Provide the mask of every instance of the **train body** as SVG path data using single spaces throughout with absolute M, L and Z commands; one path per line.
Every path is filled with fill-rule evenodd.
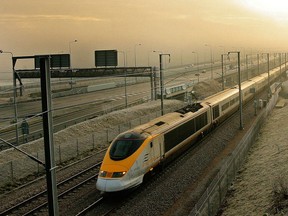
M 193 144 L 198 138 L 203 136 L 219 123 L 223 121 L 233 114 L 239 108 L 239 92 L 238 85 L 232 88 L 227 89 L 205 99 L 199 103 L 193 104 L 171 113 L 166 114 L 118 135 L 112 142 L 105 155 L 102 163 L 96 185 L 97 189 L 103 192 L 116 192 L 132 188 L 142 183 L 144 176 L 156 167 L 169 161 L 176 157 Z M 252 99 L 256 93 L 264 89 L 268 83 L 268 74 L 263 74 L 241 83 L 243 104 Z M 270 71 L 270 82 L 280 75 L 280 68 Z

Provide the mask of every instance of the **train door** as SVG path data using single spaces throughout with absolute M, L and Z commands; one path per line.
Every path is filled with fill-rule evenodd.
M 151 142 L 150 144 L 153 150 L 152 149 L 153 154 L 154 162 L 155 160 L 160 162 L 164 156 L 164 138 L 161 134 L 160 136 L 155 137 Z
M 209 114 L 210 112 L 210 118 L 209 118 L 211 122 L 213 127 L 217 126 L 218 122 L 217 118 L 218 119 L 220 115 L 220 111 L 219 104 L 216 104 L 218 105 L 212 107 L 212 114 L 210 110 Z

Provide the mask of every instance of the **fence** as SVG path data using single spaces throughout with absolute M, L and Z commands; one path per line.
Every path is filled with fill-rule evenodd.
M 260 114 L 258 115 L 257 119 L 254 123 L 250 128 L 248 132 L 239 143 L 231 155 L 224 161 L 222 166 L 220 170 L 216 176 L 212 181 L 189 214 L 189 216 L 196 215 L 205 215 L 209 216 L 216 215 L 220 207 L 232 182 L 236 176 L 237 172 L 244 162 L 248 152 L 252 144 L 260 129 L 261 125 L 265 120 L 269 113 L 275 105 L 277 101 L 280 88 L 279 88 L 272 97 L 267 105 L 265 110 Z
M 161 111 L 157 111 L 157 112 L 132 120 L 128 122 L 117 125 L 113 128 L 108 129 L 89 134 L 86 136 L 64 140 L 66 141 L 64 142 L 60 140 L 54 139 L 54 152 L 56 164 L 60 164 L 71 159 L 75 158 L 80 155 L 91 150 L 100 150 L 104 148 L 107 148 L 109 144 L 118 134 L 136 126 L 147 122 L 157 117 L 161 116 Z M 0 164 L 0 187 L 17 181 L 30 175 L 37 174 L 44 172 L 44 167 L 38 164 L 34 161 L 29 158 L 25 157 L 21 156 L 5 163 Z M 39 150 L 33 155 L 41 161 L 45 161 L 45 156 L 44 149 L 39 147 Z M 171 112 L 173 108 L 169 109 L 164 112 Z

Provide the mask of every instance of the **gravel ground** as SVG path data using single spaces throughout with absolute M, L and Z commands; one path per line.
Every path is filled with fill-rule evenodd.
M 110 128 L 122 122 L 125 122 L 129 119 L 134 119 L 158 111 L 161 103 L 157 102 L 152 102 L 126 109 L 127 110 L 118 111 L 75 125 L 55 134 L 54 135 L 54 142 L 64 143 L 65 140 L 72 137 L 78 137 L 83 135 L 83 133 L 95 132 L 95 130 L 106 128 Z M 0 207 L 0 212 L 10 207 L 24 199 L 30 197 L 46 188 L 46 180 L 44 178 L 27 186 L 15 189 L 8 193 L 1 194 L 0 199 L 1 204 Z M 88 167 L 97 162 L 97 158 L 95 155 L 94 157 L 80 163 L 67 169 L 57 172 L 57 180 L 58 182 Z M 26 157 L 17 151 L 11 149 L 0 152 L 0 163 L 12 160 L 18 160 L 24 157 Z M 43 147 L 43 139 L 20 146 L 22 147 L 19 147 L 27 152 L 32 153 Z M 165 108 L 174 110 L 183 107 L 183 102 L 175 100 L 169 100 L 164 102 Z M 25 182 L 30 181 L 36 177 L 32 175 L 20 181 L 16 180 L 17 184 L 25 184 Z M 11 186 L 2 188 L 0 189 L 5 192 Z M 94 183 L 92 187 L 96 190 Z M 102 148 L 108 147 L 103 145 Z M 66 212 L 70 212 L 68 208 Z M 102 156 L 99 160 L 100 160 L 104 157 Z
M 91 120 L 83 123 L 76 126 L 71 127 L 63 131 L 56 134 L 54 141 L 60 140 L 61 141 L 67 139 L 66 137 L 76 136 L 81 136 L 83 132 L 88 133 L 94 131 L 98 128 L 110 127 L 123 120 L 127 121 L 127 118 L 131 119 L 135 118 L 144 114 L 153 112 L 159 108 L 159 101 L 147 104 L 118 112 L 113 113 L 94 120 Z M 43 180 L 24 188 L 15 190 L 8 194 L 1 194 L 0 199 L 1 203 L 5 203 L 0 207 L 0 211 L 12 205 L 24 197 L 28 197 L 35 193 L 46 186 L 45 180 Z M 0 161 L 5 161 L 20 157 L 19 153 L 12 150 L 9 150 L 1 152 L 0 157 Z M 88 164 L 75 168 L 71 168 L 71 170 L 57 173 L 57 179 L 61 179 L 84 168 Z M 40 141 L 25 145 L 24 144 L 22 148 L 29 152 L 32 152 L 40 148 L 42 141 Z M 178 184 L 178 189 L 173 191 L 178 191 L 175 198 L 174 196 L 171 197 L 173 198 L 166 202 L 165 209 L 172 205 L 176 199 L 178 199 L 181 195 L 180 191 L 183 191 L 184 187 Z M 208 91 L 207 84 L 208 83 L 200 84 L 206 87 L 205 94 L 207 95 L 212 94 L 218 91 L 221 88 L 215 84 L 210 84 L 211 87 Z M 170 101 L 165 101 L 165 107 L 173 108 L 178 109 L 182 103 L 178 101 L 172 101 L 168 100 Z M 192 168 L 194 174 L 199 174 L 201 170 L 205 165 L 204 163 L 202 168 L 198 167 Z M 175 182 L 164 184 L 165 187 L 169 187 L 169 184 L 176 185 Z M 176 172 L 175 175 L 178 175 L 176 169 L 171 171 L 171 173 Z M 190 176 L 186 182 L 192 182 L 191 178 Z M 207 153 L 202 152 L 202 158 Z M 163 211 L 163 208 L 159 208 L 158 211 Z M 197 162 L 198 159 L 194 159 L 194 163 Z M 67 215 L 69 215 L 69 209 L 67 209 Z M 150 203 L 151 207 L 156 205 Z M 159 186 L 163 191 L 163 186 Z M 166 179 L 165 174 L 162 178 Z M 213 153 L 217 154 L 218 150 Z M 94 161 L 89 163 L 95 163 L 95 159 Z M 151 191 L 155 194 L 154 190 Z M 191 167 L 190 170 L 188 173 L 191 172 Z
M 147 103 L 130 108 L 123 110 L 117 111 L 89 120 L 67 128 L 54 134 L 54 145 L 64 144 L 70 145 L 68 141 L 72 138 L 77 138 L 87 136 L 87 134 L 92 134 L 98 131 L 103 131 L 103 129 L 113 129 L 114 126 L 127 121 L 131 120 L 159 111 L 159 101 L 153 101 Z M 18 158 L 22 158 L 26 156 L 19 152 L 12 149 L 8 149 L 0 152 L 0 164 Z M 21 149 L 31 154 L 34 154 L 39 151 L 43 149 L 43 139 L 38 139 L 40 140 L 33 141 L 27 144 L 24 144 L 20 146 Z M 164 105 L 166 110 L 175 110 L 183 107 L 183 102 L 175 100 L 166 100 Z
M 219 166 L 221 159 L 231 152 L 236 142 L 233 137 L 239 138 L 239 120 L 236 115 L 234 122 L 224 126 L 211 135 L 179 162 L 172 165 L 143 191 L 140 190 L 138 196 L 134 196 L 121 208 L 113 215 L 187 215 L 192 208 L 201 193 Z M 265 213 L 272 215 L 288 215 L 284 209 L 282 213 L 273 213 L 273 190 L 276 182 L 280 179 L 287 179 L 287 151 L 287 119 L 288 106 L 281 109 L 275 109 L 271 115 L 268 121 L 262 129 L 249 157 L 247 162 L 241 171 L 231 189 L 230 194 L 224 207 L 222 215 L 262 215 Z M 1 195 L 0 200 L 1 201 L 0 212 L 4 207 L 11 206 L 13 202 L 19 200 L 21 196 L 30 196 L 34 191 L 46 186 L 44 179 L 41 183 L 34 184 L 29 187 L 14 191 L 8 195 Z M 246 120 L 253 120 L 254 111 L 251 109 L 244 115 L 244 124 L 246 128 L 249 124 Z M 62 174 L 57 175 L 58 179 L 64 177 L 84 168 L 86 164 Z M 65 132 L 65 136 L 77 135 L 77 129 Z M 131 112 L 127 111 L 127 114 L 131 116 Z M 104 127 L 100 123 L 98 127 Z
M 46 189 L 46 180 L 45 176 L 43 176 L 32 181 L 30 184 L 24 185 L 9 192 L 0 196 L 0 212 L 1 212 L 13 206 L 21 201 L 30 197 Z M 56 175 L 57 177 L 57 182 L 60 182 L 77 173 L 89 167 L 97 162 L 101 161 L 103 157 L 103 153 L 99 154 L 91 154 L 91 156 L 87 156 L 86 159 L 84 159 L 75 163 L 72 163 L 68 166 L 61 169 L 59 167 Z M 29 181 L 29 179 L 25 180 Z
M 150 184 L 146 189 L 140 190 L 138 194 L 128 199 L 123 206 L 111 215 L 121 215 L 125 216 L 132 215 L 142 216 L 149 215 L 188 215 L 201 195 L 205 190 L 207 185 L 212 179 L 221 165 L 221 161 L 233 150 L 237 143 L 244 134 L 248 130 L 249 126 L 255 118 L 253 105 L 252 103 L 244 109 L 244 121 L 245 129 L 241 131 L 239 129 L 239 115 L 236 115 L 225 124 L 218 128 L 194 149 L 194 148 L 180 160 L 170 165 L 165 172 L 158 177 L 156 175 L 157 180 Z M 97 215 L 97 212 L 93 212 L 88 215 Z

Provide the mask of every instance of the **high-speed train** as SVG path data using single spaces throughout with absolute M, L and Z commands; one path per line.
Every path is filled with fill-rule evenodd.
M 238 86 L 231 88 L 209 97 L 202 101 L 173 112 L 164 115 L 120 134 L 113 140 L 104 157 L 100 170 L 96 185 L 97 189 L 103 192 L 115 192 L 124 190 L 135 187 L 143 182 L 144 176 L 157 167 L 176 157 L 182 152 L 193 144 L 198 138 L 202 137 L 218 124 L 223 121 L 239 108 L 239 93 Z M 263 74 L 242 83 L 242 98 L 244 103 L 253 98 L 254 94 L 264 89 L 268 83 L 268 74 Z M 269 80 L 271 82 L 280 75 L 279 67 L 270 71 Z M 250 91 L 253 87 L 255 91 Z

